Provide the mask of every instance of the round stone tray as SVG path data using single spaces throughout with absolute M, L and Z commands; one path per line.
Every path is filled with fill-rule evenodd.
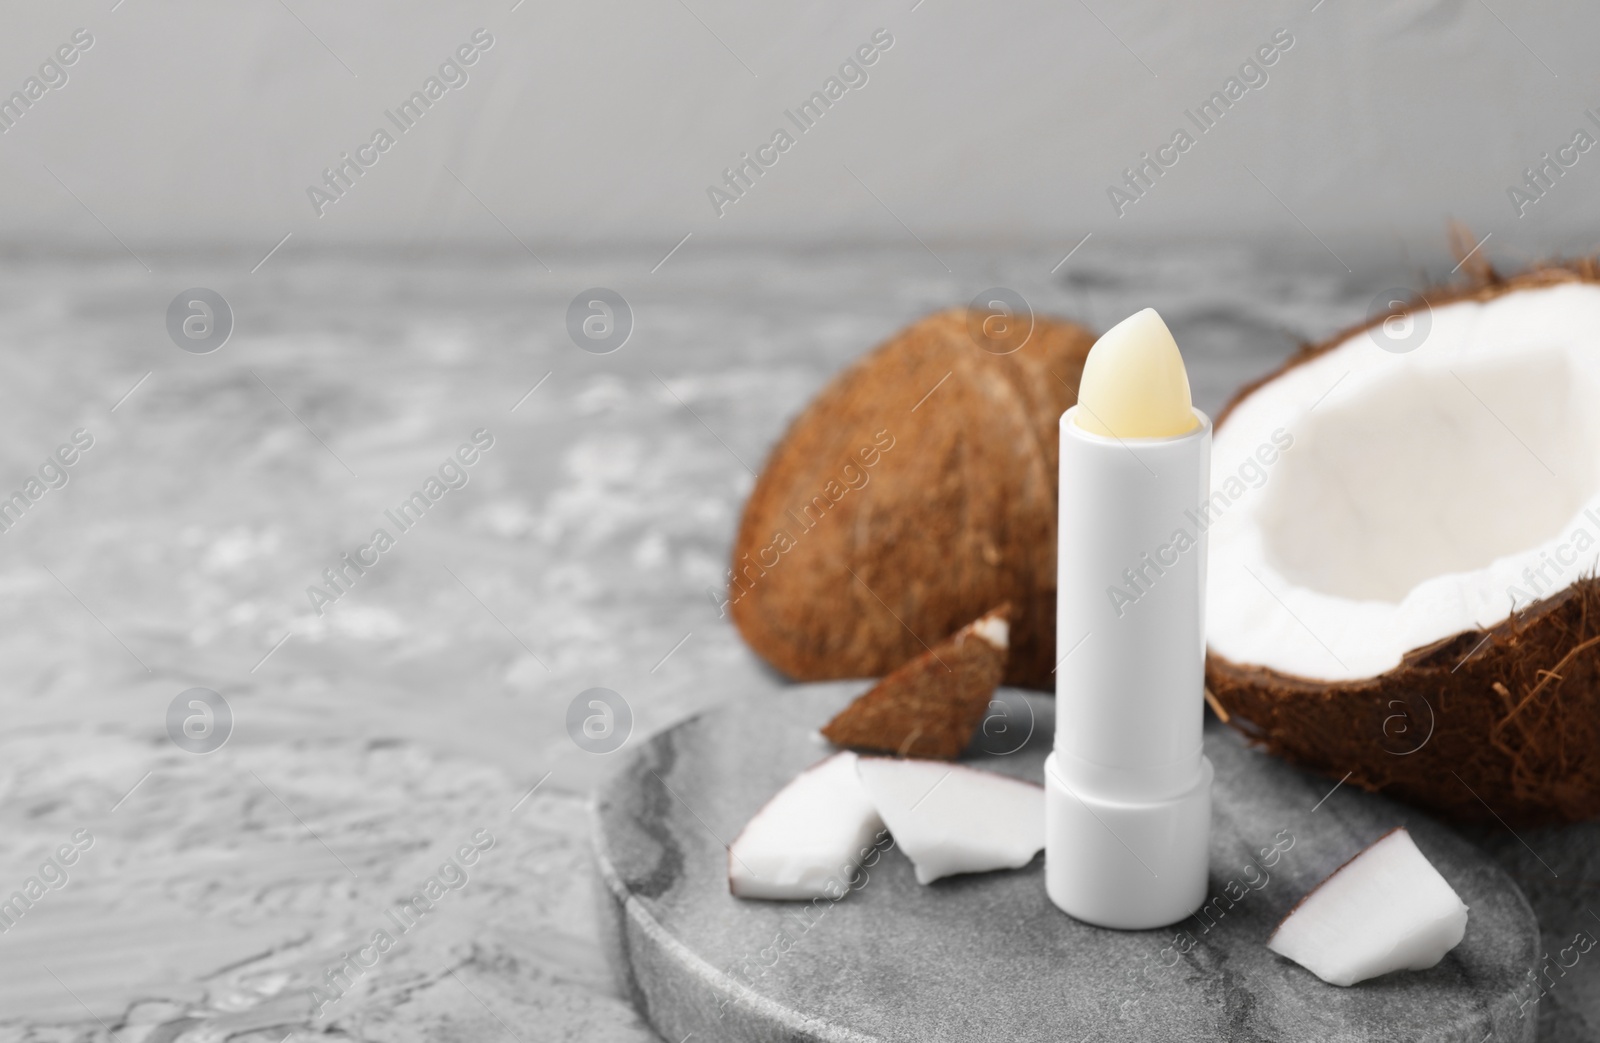
M 1054 909 L 1044 891 L 1041 856 L 1022 870 L 963 876 L 919 886 L 904 855 L 890 849 L 844 899 L 810 904 L 736 899 L 727 892 L 725 847 L 754 812 L 795 774 L 830 751 L 815 729 L 866 687 L 865 681 L 795 687 L 775 696 L 734 703 L 687 721 L 624 753 L 626 764 L 594 798 L 594 840 L 602 930 L 620 986 L 668 1043 L 723 1041 L 1024 1041 L 1381 1040 L 1533 1040 L 1536 1018 L 1520 1013 L 1539 939 L 1535 916 L 1516 885 L 1475 848 L 1415 810 L 1297 770 L 1254 751 L 1213 721 L 1205 748 L 1215 767 L 1210 900 L 1198 915 L 1166 929 L 1114 932 L 1080 923 Z M 1331 986 L 1264 947 L 1272 928 L 1307 890 L 1370 841 L 1397 824 L 1405 827 L 1471 909 L 1465 940 L 1428 971 L 1398 973 L 1347 988 Z M 964 759 L 979 767 L 1040 782 L 1053 728 L 1053 699 L 1003 689 L 984 731 Z

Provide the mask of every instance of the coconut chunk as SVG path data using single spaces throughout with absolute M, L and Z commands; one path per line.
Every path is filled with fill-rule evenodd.
M 1041 786 L 992 773 L 937 761 L 860 757 L 856 767 L 870 799 L 892 834 L 896 845 L 912 860 L 919 883 L 927 884 L 944 876 L 1026 866 L 1044 846 L 1044 792 Z
M 1271 950 L 1303 966 L 1330 984 L 1345 986 L 1397 970 L 1423 970 L 1434 966 L 1463 939 L 1469 909 L 1419 849 L 1403 826 L 1390 831 L 1351 859 L 1304 897 L 1277 928 L 1267 943 Z
M 1004 674 L 1007 665 L 1010 603 L 999 606 L 956 632 L 951 637 L 904 664 L 850 704 L 822 729 L 822 734 L 837 745 L 905 756 L 954 760 L 966 748 Z
M 757 812 L 729 847 L 728 875 L 731 894 L 745 898 L 805 900 L 820 897 L 838 898 L 884 825 L 867 796 L 856 771 L 856 754 L 842 751 L 819 762 L 795 777 Z

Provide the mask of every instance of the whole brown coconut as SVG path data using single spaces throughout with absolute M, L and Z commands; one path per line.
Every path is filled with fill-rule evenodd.
M 1600 815 L 1600 581 L 1589 575 L 1486 629 L 1465 631 L 1409 653 L 1397 667 L 1373 677 L 1349 681 L 1314 681 L 1228 660 L 1212 652 L 1207 661 L 1208 698 L 1223 720 L 1281 757 L 1370 791 L 1383 791 L 1458 820 L 1523 824 L 1578 821 Z M 1515 291 L 1573 282 L 1600 283 L 1600 263 L 1589 259 L 1546 266 L 1507 278 L 1482 262 L 1466 265 L 1470 285 L 1426 292 L 1409 308 L 1438 307 L 1459 300 L 1487 300 Z M 1382 321 L 1384 317 L 1346 330 L 1322 344 L 1305 347 L 1279 371 L 1243 389 L 1217 419 L 1219 430 L 1239 403 L 1268 382 Z
M 913 324 L 835 378 L 793 423 L 772 452 L 746 505 L 733 554 L 728 607 L 748 644 L 779 670 L 799 681 L 882 676 L 1003 601 L 1014 607 L 1007 683 L 1049 689 L 1054 641 L 1059 417 L 1076 399 L 1077 384 L 1094 335 L 1073 324 L 1034 316 L 1030 329 L 1015 319 L 960 310 L 938 313 Z

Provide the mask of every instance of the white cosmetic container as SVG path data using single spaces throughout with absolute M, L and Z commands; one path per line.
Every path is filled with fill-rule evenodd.
M 1206 897 L 1212 768 L 1202 751 L 1206 547 L 1203 508 L 1209 494 L 1211 420 L 1195 409 L 1198 427 L 1172 437 L 1120 439 L 1085 431 L 1074 419 L 1082 405 L 1066 411 L 1060 423 L 1060 484 L 1056 694 L 1056 738 L 1046 765 L 1046 878 L 1048 895 L 1059 908 L 1082 921 L 1117 929 L 1150 929 L 1180 921 L 1200 907 Z

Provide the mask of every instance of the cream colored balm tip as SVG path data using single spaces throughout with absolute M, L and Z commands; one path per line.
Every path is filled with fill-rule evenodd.
M 1200 425 L 1193 408 L 1186 368 L 1175 340 L 1158 313 L 1148 307 L 1121 321 L 1099 338 L 1088 355 L 1079 386 L 1076 425 L 1090 433 L 1119 438 L 1165 438 L 1187 433 Z

